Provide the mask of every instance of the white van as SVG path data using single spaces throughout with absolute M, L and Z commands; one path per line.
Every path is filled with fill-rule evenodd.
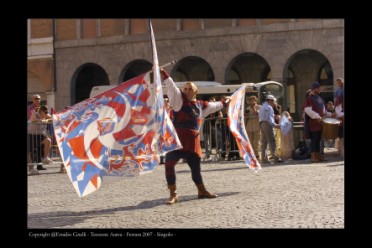
M 192 81 L 198 88 L 197 99 L 208 100 L 211 96 L 216 97 L 217 101 L 221 96 L 230 96 L 242 86 L 240 85 L 236 85 L 222 84 L 218 82 L 212 81 Z M 255 95 L 259 98 L 259 102 L 264 102 L 267 94 L 271 94 L 275 96 L 278 100 L 279 104 L 282 104 L 283 98 L 283 84 L 273 81 L 264 81 L 266 82 L 254 83 L 247 83 L 246 88 L 246 92 L 247 98 L 251 95 Z M 90 93 L 90 98 L 117 86 L 119 85 L 103 85 L 101 86 L 94 86 Z M 175 82 L 178 88 L 182 89 L 182 88 L 186 82 Z M 166 95 L 167 91 L 166 87 L 163 84 L 163 94 Z
M 213 81 L 191 81 L 195 83 L 198 88 L 198 94 L 203 94 L 218 93 L 222 93 L 222 91 L 226 91 L 228 89 L 221 89 L 226 87 L 220 83 Z M 95 86 L 91 89 L 90 96 L 91 97 L 93 97 L 99 94 L 109 90 L 119 85 L 102 85 L 100 86 Z M 175 82 L 178 88 L 182 89 L 182 88 L 186 82 L 187 81 L 183 82 Z M 228 85 L 233 87 L 232 92 L 234 92 L 241 86 L 239 85 Z M 165 85 L 163 85 L 163 94 L 166 95 L 167 91 Z M 211 92 L 208 92 L 212 90 L 210 89 L 216 89 Z
M 119 85 L 101 85 L 99 86 L 95 86 L 91 89 L 90 96 L 91 97 L 93 97 L 99 94 L 109 90 Z

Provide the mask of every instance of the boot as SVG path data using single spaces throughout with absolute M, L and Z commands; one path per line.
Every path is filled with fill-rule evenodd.
M 168 185 L 168 189 L 170 190 L 170 196 L 167 202 L 167 204 L 171 205 L 176 203 L 177 201 L 178 203 L 178 196 L 176 190 L 176 185 L 174 184 L 172 185 Z
M 319 158 L 319 153 L 315 152 L 312 152 L 311 155 L 311 160 L 309 161 L 314 162 L 319 162 L 320 161 Z
M 319 155 L 319 161 L 327 161 L 329 160 L 325 159 L 325 156 L 318 153 Z
M 202 183 L 198 185 L 197 184 L 198 192 L 198 197 L 199 199 L 206 198 L 215 198 L 219 195 L 211 194 L 205 189 L 205 187 L 203 183 Z

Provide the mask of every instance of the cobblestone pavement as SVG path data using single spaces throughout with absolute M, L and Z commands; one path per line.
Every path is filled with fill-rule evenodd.
M 191 174 L 188 165 L 184 163 L 176 165 L 177 186 L 181 201 L 173 206 L 164 205 L 169 195 L 166 185 L 163 165 L 157 166 L 153 173 L 133 178 L 128 178 L 112 183 L 103 184 L 98 191 L 82 198 L 77 195 L 67 175 L 58 173 L 60 164 L 47 165 L 47 170 L 36 176 L 28 176 L 28 228 L 159 228 L 344 228 L 344 161 L 331 152 L 327 152 L 328 162 L 310 163 L 309 160 L 299 161 L 290 160 L 279 164 L 264 164 L 260 173 L 254 173 L 247 168 L 243 161 L 202 163 L 202 176 L 207 189 L 212 193 L 217 193 L 220 197 L 213 199 L 197 199 L 197 190 L 191 179 Z

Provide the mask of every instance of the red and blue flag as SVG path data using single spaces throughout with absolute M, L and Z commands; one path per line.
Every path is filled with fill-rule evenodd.
M 246 84 L 243 84 L 231 97 L 231 101 L 228 108 L 228 125 L 237 142 L 240 154 L 243 158 L 250 169 L 254 171 L 258 171 L 262 169 L 255 155 L 245 128 L 244 119 L 244 106 L 245 92 Z
M 154 59 L 153 77 L 153 84 L 150 79 L 150 72 L 143 74 L 121 84 L 114 88 L 79 103 L 57 114 L 53 114 L 53 123 L 57 142 L 63 162 L 71 181 L 79 196 L 85 196 L 100 188 L 103 180 L 127 176 L 136 176 L 151 172 L 159 162 L 159 155 L 165 152 L 183 148 L 168 115 L 164 109 L 163 95 L 153 33 L 151 29 Z

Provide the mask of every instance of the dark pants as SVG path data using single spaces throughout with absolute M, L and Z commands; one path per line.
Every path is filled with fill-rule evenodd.
M 319 153 L 320 151 L 321 132 L 322 131 L 318 131 L 316 132 L 310 132 L 311 138 L 311 152 L 315 152 Z
M 180 159 L 182 158 L 186 160 L 191 170 L 192 179 L 196 185 L 203 183 L 201 174 L 201 170 L 200 163 L 201 159 L 197 154 L 188 152 L 180 151 L 176 150 L 168 153 L 166 155 L 165 170 L 165 174 L 168 185 L 170 185 L 175 184 L 176 180 L 175 170 L 175 166 L 179 160 Z
M 340 126 L 339 129 L 338 136 L 339 138 L 343 138 L 344 137 L 343 132 L 344 134 L 343 126 Z

